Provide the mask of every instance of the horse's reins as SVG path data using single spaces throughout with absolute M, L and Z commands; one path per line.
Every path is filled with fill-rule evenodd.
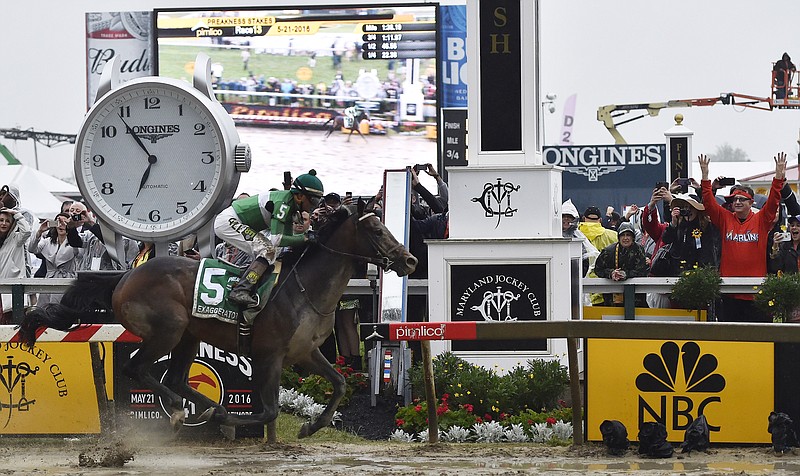
M 388 270 L 392 263 L 387 256 L 382 256 L 377 258 L 345 252 L 333 249 L 317 241 L 316 245 L 325 250 L 333 254 L 355 258 L 381 266 L 385 271 Z M 306 247 L 289 271 L 289 274 L 293 274 L 302 294 L 304 295 L 308 303 L 316 313 L 322 316 L 328 315 L 334 313 L 336 308 L 328 312 L 323 312 L 318 309 L 310 299 L 302 282 L 299 275 L 296 271 L 296 268 L 301 261 L 310 247 Z M 272 294 L 270 301 L 274 300 L 280 290 L 287 281 L 283 280 Z M 377 216 L 371 212 L 357 218 L 359 223 L 363 220 L 372 216 Z M 368 236 L 373 248 L 378 249 L 375 241 L 371 235 Z M 399 244 L 388 251 L 391 253 L 400 248 L 404 248 L 402 244 Z
M 379 257 L 373 257 L 345 252 L 333 249 L 321 243 L 316 243 L 317 246 L 333 254 L 354 258 L 380 266 L 384 271 L 388 271 L 393 263 L 388 256 L 383 256 L 378 251 Z M 370 217 L 376 217 L 375 213 L 371 212 L 358 218 L 358 222 Z M 368 237 L 376 252 L 379 248 L 375 240 L 371 234 Z M 403 247 L 402 243 L 389 250 L 387 254 L 391 255 L 392 253 Z

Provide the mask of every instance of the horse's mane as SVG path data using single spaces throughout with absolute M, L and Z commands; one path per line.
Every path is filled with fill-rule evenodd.
M 329 215 L 325 215 L 323 219 L 314 222 L 314 229 L 317 234 L 317 239 L 323 244 L 328 241 L 335 232 L 351 215 L 352 211 L 346 207 L 342 206 Z M 303 256 L 306 246 L 290 249 L 280 257 L 284 267 L 288 266 L 292 266 Z

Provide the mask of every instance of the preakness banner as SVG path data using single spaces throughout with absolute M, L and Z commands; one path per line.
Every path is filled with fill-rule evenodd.
M 571 199 L 581 214 L 588 206 L 596 206 L 602 210 L 611 205 L 621 214 L 626 206 L 635 204 L 641 207 L 648 203 L 657 182 L 666 180 L 668 167 L 668 163 L 665 144 L 647 144 L 637 145 L 627 144 L 625 145 L 589 145 L 544 147 L 543 152 L 543 164 L 562 167 L 566 170 L 562 176 L 563 200 Z

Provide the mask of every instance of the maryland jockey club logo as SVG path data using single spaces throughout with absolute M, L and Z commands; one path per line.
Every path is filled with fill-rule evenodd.
M 21 362 L 15 365 L 13 356 L 8 356 L 5 365 L 0 365 L 0 382 L 8 395 L 0 401 L 0 406 L 3 412 L 7 414 L 3 428 L 7 427 L 11 420 L 13 411 L 25 412 L 29 410 L 36 400 L 28 400 L 26 393 L 26 381 L 29 376 L 35 376 L 40 369 L 38 365 L 34 368 L 26 362 Z
M 488 291 L 484 292 L 482 302 L 478 305 L 471 306 L 471 310 L 479 312 L 485 321 L 516 321 L 518 318 L 511 315 L 511 303 L 518 300 L 521 295 L 520 293 L 515 293 L 509 290 L 503 291 L 501 287 L 497 286 L 495 291 Z
M 722 402 L 718 394 L 726 388 L 725 378 L 716 371 L 718 367 L 717 357 L 711 354 L 702 354 L 699 345 L 694 342 L 686 342 L 680 348 L 676 342 L 666 342 L 661 346 L 660 353 L 648 353 L 643 360 L 644 371 L 636 377 L 636 388 L 641 392 L 647 394 L 660 394 L 657 404 L 646 394 L 639 397 L 639 419 L 641 424 L 645 410 L 658 421 L 670 426 L 667 417 L 668 410 L 672 410 L 672 426 L 677 430 L 681 429 L 676 423 L 679 416 L 685 417 L 686 424 L 683 429 L 692 421 L 691 413 L 695 411 L 697 416 L 701 415 L 708 404 Z M 719 432 L 720 426 L 712 426 L 709 421 L 709 430 Z M 710 393 L 715 395 L 708 396 L 702 395 Z
M 502 179 L 498 178 L 496 183 L 487 182 L 484 186 L 483 193 L 478 197 L 471 198 L 471 202 L 477 202 L 481 205 L 485 212 L 486 217 L 497 216 L 497 222 L 495 228 L 499 226 L 500 221 L 502 217 L 512 217 L 518 209 L 511 207 L 511 194 L 520 190 L 520 185 L 514 186 L 511 182 L 502 183 Z

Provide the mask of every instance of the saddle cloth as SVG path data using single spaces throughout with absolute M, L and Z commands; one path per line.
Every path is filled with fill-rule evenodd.
M 227 297 L 231 290 L 238 282 L 244 269 L 223 260 L 204 258 L 200 262 L 193 293 L 192 315 L 199 318 L 214 318 L 227 323 L 237 323 L 239 310 L 238 306 L 228 303 Z M 271 292 L 277 282 L 280 271 L 280 262 L 276 262 L 274 270 L 269 276 L 262 278 L 262 282 L 258 289 L 259 305 L 245 310 L 246 317 L 253 318 L 264 308 Z

